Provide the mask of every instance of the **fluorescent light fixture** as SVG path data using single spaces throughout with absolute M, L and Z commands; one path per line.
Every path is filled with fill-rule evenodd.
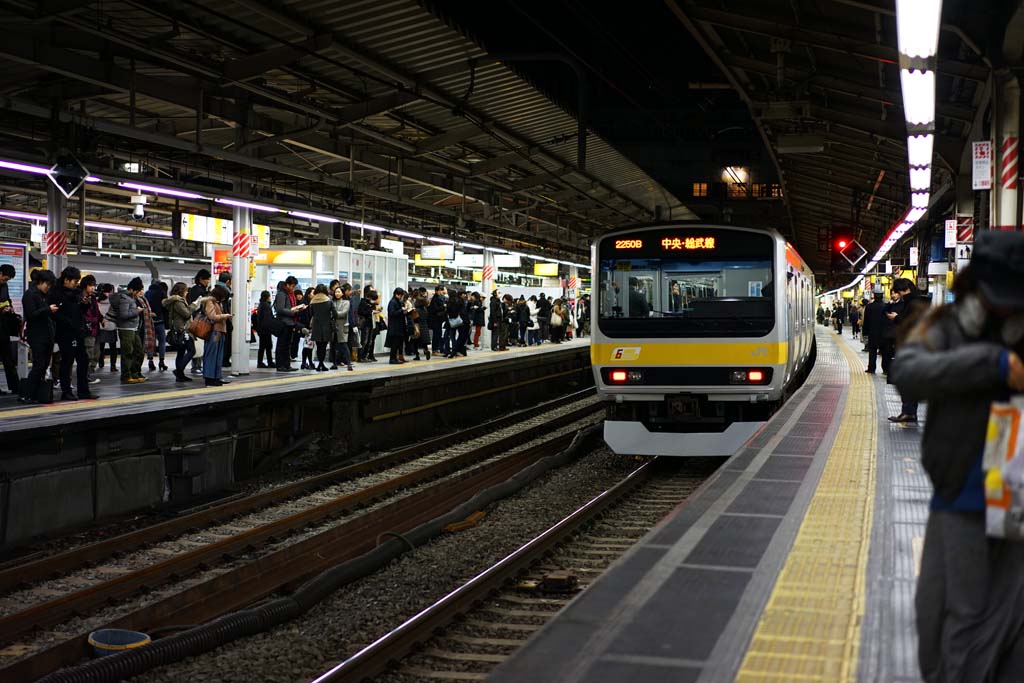
M 928 58 L 936 55 L 939 33 L 942 4 L 942 0 L 896 0 L 897 33 L 899 52 L 909 57 Z
M 483 250 L 487 248 L 482 245 L 460 242 L 458 245 L 467 248 L 478 249 Z
M 134 228 L 130 226 L 121 225 L 92 221 L 85 221 L 85 226 L 98 229 L 125 232 L 131 232 Z
M 141 229 L 142 233 L 149 235 L 161 237 L 172 237 L 172 233 L 170 230 L 152 229 Z
M 416 233 L 393 229 L 387 230 L 392 234 L 415 239 L 421 239 L 425 236 Z
M 909 172 L 911 189 L 915 191 L 928 191 L 931 187 L 931 167 L 924 167 L 922 168 L 910 168 Z
M 272 206 L 246 201 L 228 198 L 216 198 L 215 202 L 222 204 L 268 213 L 276 213 L 281 210 Z
M 453 240 L 445 238 L 434 237 L 432 236 L 427 236 L 426 238 L 427 240 L 439 243 L 453 245 L 455 244 Z
M 25 220 L 43 221 L 47 221 L 47 215 L 17 211 L 7 210 L 0 210 L 0 216 Z
M 87 176 L 84 180 L 88 183 L 98 183 L 102 182 L 100 178 L 95 176 Z
M 929 192 L 914 192 L 912 195 L 912 208 L 920 208 L 927 209 L 929 204 L 930 196 Z
M 336 223 L 341 222 L 341 219 L 329 216 L 299 211 L 293 211 L 289 210 L 288 214 L 295 217 L 317 221 L 331 223 Z
M 913 208 L 908 215 L 908 221 L 915 225 L 927 212 L 927 209 L 917 208 Z
M 504 249 L 495 247 L 491 247 L 489 246 L 484 248 L 487 249 L 485 250 L 495 253 L 508 253 L 508 251 Z
M 50 175 L 50 169 L 45 167 L 38 166 L 30 164 L 4 160 L 0 160 L 0 168 L 17 171 L 45 175 Z
M 353 227 L 361 228 L 367 230 L 381 232 L 386 232 L 388 229 L 384 227 L 372 224 L 354 221 L 344 221 L 344 224 Z
M 534 257 L 529 255 L 521 252 L 513 251 L 508 251 L 507 253 L 511 255 L 514 255 L 527 258 L 536 258 Z
M 930 166 L 933 157 L 934 137 L 933 133 L 925 135 L 916 135 L 908 137 L 908 165 L 918 167 Z
M 906 123 L 919 125 L 932 124 L 935 120 L 935 107 L 936 87 L 935 72 L 902 69 L 900 73 L 902 88 L 903 104 Z
M 188 199 L 208 199 L 200 194 L 191 192 L 136 183 L 130 182 L 118 182 L 119 187 L 137 190 L 141 192 L 146 192 Z

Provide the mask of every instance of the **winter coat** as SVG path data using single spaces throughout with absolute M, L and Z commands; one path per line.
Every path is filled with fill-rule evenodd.
M 103 319 L 103 315 L 100 310 L 98 299 L 95 295 L 92 295 L 87 302 L 83 304 L 83 312 L 85 331 L 86 337 L 97 337 L 101 328 Z
M 202 307 L 204 316 L 213 324 L 213 330 L 222 333 L 226 333 L 227 327 L 228 314 L 224 313 L 222 309 L 221 303 L 211 296 L 204 300 Z
M 431 325 L 437 325 L 447 320 L 446 311 L 448 301 L 448 297 L 441 295 L 435 294 L 428 304 L 428 315 L 427 322 Z
M 864 310 L 862 333 L 864 336 L 882 338 L 882 334 L 887 322 L 885 314 L 886 304 L 881 301 L 872 301 Z M 824 319 L 824 311 L 822 311 L 822 316 Z
M 928 414 L 922 440 L 922 464 L 940 497 L 950 503 L 959 494 L 973 465 L 983 452 L 991 402 L 1007 398 L 1007 349 L 1001 344 L 987 338 L 970 338 L 960 324 L 954 308 L 937 315 L 923 334 L 914 334 L 897 353 L 888 377 L 906 401 L 928 401 Z
M 406 320 L 405 311 L 402 302 L 392 297 L 387 306 L 387 328 L 385 341 L 385 345 L 389 348 L 402 348 L 407 335 Z
M 110 295 L 109 299 L 111 315 L 114 319 L 117 329 L 137 332 L 139 328 L 141 311 L 134 297 L 126 291 L 116 291 Z
M 26 322 L 25 337 L 29 344 L 51 344 L 55 341 L 56 329 L 46 296 L 37 289 L 35 285 L 30 285 L 23 297 L 22 302 L 25 324 Z
M 161 304 L 165 312 L 165 319 L 168 330 L 184 331 L 191 321 L 194 308 L 187 302 L 185 298 L 179 295 L 172 295 L 162 300 Z
M 528 316 L 528 320 L 533 321 L 535 327 L 537 324 L 538 308 L 535 302 L 528 300 L 526 305 Z
M 47 299 L 47 304 L 55 304 L 59 306 L 58 311 L 52 315 L 56 326 L 56 338 L 62 341 L 83 340 L 85 336 L 85 324 L 84 315 L 87 305 L 82 302 L 82 291 L 77 288 L 70 289 L 63 286 L 63 282 L 59 282 L 50 288 Z
M 277 318 L 287 327 L 293 327 L 297 324 L 295 318 L 297 313 L 294 309 L 292 296 L 282 287 L 277 291 L 273 306 L 273 310 Z
M 539 318 L 548 319 L 550 316 L 552 305 L 551 300 L 544 298 L 537 301 L 538 316 Z
M 313 294 L 308 310 L 310 318 L 309 323 L 312 341 L 328 343 L 334 339 L 334 310 L 330 297 L 324 293 Z
M 164 323 L 163 310 L 163 303 L 164 296 L 162 288 L 154 281 L 148 288 L 144 296 L 148 302 L 153 315 L 153 323 L 156 325 Z
M 432 332 L 428 322 L 428 301 L 426 296 L 423 295 L 416 298 L 414 305 L 419 317 L 416 322 L 419 329 L 419 335 L 418 340 L 421 346 L 429 346 L 432 342 Z
M 332 297 L 330 303 L 331 303 L 333 318 L 333 329 L 334 341 L 342 343 L 347 343 L 348 338 L 351 307 L 351 303 L 349 299 Z
M 471 299 L 468 305 L 467 309 L 473 325 L 483 327 L 485 324 L 485 309 L 482 301 L 478 299 Z
M 189 304 L 193 303 L 203 297 L 207 296 L 209 292 L 208 288 L 196 283 L 188 289 L 186 296 L 186 300 Z
M 569 312 L 566 306 L 560 304 L 552 306 L 552 316 L 556 314 L 561 317 L 561 322 L 560 326 L 567 327 L 570 325 Z M 551 326 L 555 326 L 553 322 Z
M 497 329 L 497 325 L 501 323 L 503 319 L 503 305 L 500 299 L 496 296 L 492 295 L 489 301 L 488 320 L 488 324 L 491 329 Z
M 141 340 L 144 354 L 150 357 L 156 352 L 157 343 L 154 320 L 155 317 L 148 300 L 143 296 L 136 300 L 140 312 L 138 332 Z
M 456 296 L 450 298 L 446 305 L 445 314 L 445 326 L 448 327 L 448 321 L 455 318 L 460 318 L 463 324 L 467 324 L 467 319 L 468 315 L 466 311 L 466 303 L 460 297 Z
M 256 329 L 258 334 L 267 334 L 271 333 L 272 327 L 272 321 L 274 317 L 273 306 L 270 301 L 261 301 L 258 305 L 256 315 Z
M 525 303 L 519 304 L 517 302 L 516 307 L 517 322 L 521 325 L 526 325 L 529 321 L 531 317 L 529 309 Z

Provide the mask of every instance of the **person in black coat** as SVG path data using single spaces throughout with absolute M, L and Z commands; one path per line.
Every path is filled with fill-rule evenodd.
M 189 289 L 186 295 L 186 302 L 191 305 L 196 301 L 208 295 L 212 276 L 209 270 L 203 268 L 198 271 L 194 279 L 194 283 Z M 201 374 L 202 364 L 202 353 L 194 356 L 191 362 L 192 366 L 192 374 Z
M 427 307 L 428 317 L 427 323 L 431 331 L 432 343 L 432 349 L 435 354 L 442 353 L 446 355 L 450 352 L 450 343 L 445 332 L 447 319 L 446 312 L 448 301 L 447 289 L 443 285 L 438 285 Z
M 889 367 L 889 359 L 884 350 L 884 337 L 883 333 L 886 323 L 885 310 L 886 306 L 881 293 L 874 294 L 874 300 L 865 307 L 863 319 L 862 336 L 866 338 L 869 356 L 868 368 L 864 371 L 873 375 L 876 371 L 877 356 L 881 353 L 882 372 L 888 373 Z
M 273 324 L 274 315 L 270 292 L 264 289 L 261 293 L 255 319 L 255 327 L 259 340 L 258 355 L 257 353 L 258 368 L 270 368 L 276 365 L 272 354 Z
M 911 280 L 904 278 L 895 280 L 894 289 L 899 296 L 899 307 L 891 303 L 887 316 L 892 321 L 895 332 L 893 339 L 893 358 L 898 347 L 902 345 L 912 329 L 923 316 L 930 304 L 930 300 L 927 295 L 919 291 Z M 915 400 L 910 400 L 901 394 L 902 405 L 900 414 L 887 418 L 892 422 L 916 422 L 919 403 Z M 895 312 L 897 316 L 890 316 Z
M 488 327 L 491 332 L 491 350 L 495 351 L 499 350 L 499 342 L 501 330 L 503 326 L 503 314 L 501 301 L 498 296 L 498 290 L 494 290 L 491 295 L 489 302 L 488 319 Z
M 446 306 L 447 319 L 445 323 L 446 333 L 450 338 L 450 351 L 446 356 L 453 359 L 456 355 L 467 355 L 465 344 L 468 334 L 468 328 L 465 292 L 454 292 L 450 298 Z M 462 322 L 454 328 L 451 327 L 451 321 Z
M 470 297 L 468 307 L 468 311 L 474 330 L 473 345 L 475 349 L 479 349 L 479 340 L 482 330 L 485 325 L 486 314 L 482 298 L 479 292 L 473 292 Z
M 530 314 L 525 297 L 521 295 L 515 304 L 515 311 L 518 333 L 518 346 L 522 347 L 526 347 L 526 339 L 527 331 L 530 319 Z
M 3 366 L 8 390 L 13 393 L 17 393 L 19 383 L 17 353 L 14 346 L 10 341 L 10 337 L 20 334 L 20 321 L 15 311 L 10 296 L 7 282 L 15 277 L 17 273 L 16 269 L 11 264 L 1 264 L 0 269 L 0 362 Z M 0 390 L 0 395 L 7 393 Z
M 79 269 L 68 265 L 62 272 L 58 282 L 48 293 L 48 303 L 57 305 L 57 310 L 53 315 L 55 326 L 55 336 L 60 352 L 59 374 L 61 389 L 61 400 L 74 400 L 91 398 L 88 380 L 88 355 L 85 348 L 85 328 L 84 313 L 87 305 L 78 286 L 81 276 Z M 77 364 L 77 397 L 72 389 L 71 380 L 71 369 L 73 364 Z
M 39 397 L 39 389 L 50 363 L 56 330 L 53 316 L 58 310 L 58 304 L 47 302 L 47 296 L 56 279 L 50 270 L 37 270 L 32 273 L 32 283 L 24 294 L 22 302 L 26 326 L 25 333 L 32 357 L 32 367 L 27 378 L 20 384 L 21 403 L 35 403 Z
M 407 334 L 405 310 L 403 304 L 405 290 L 399 287 L 394 290 L 393 295 L 387 306 L 387 332 L 384 345 L 390 349 L 390 364 L 401 364 L 406 362 L 401 356 Z

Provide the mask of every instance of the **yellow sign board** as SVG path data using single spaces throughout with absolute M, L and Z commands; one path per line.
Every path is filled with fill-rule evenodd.
M 558 275 L 558 263 L 553 263 L 539 262 L 534 264 L 534 276 L 557 277 Z
M 233 221 L 229 219 L 217 218 L 186 213 L 181 213 L 181 239 L 224 245 L 231 245 L 233 237 Z M 253 224 L 252 230 L 258 237 L 258 245 L 260 249 L 267 249 L 270 245 L 270 229 L 268 225 Z
M 482 271 L 476 270 L 475 269 L 472 273 L 472 280 L 475 282 L 482 282 Z

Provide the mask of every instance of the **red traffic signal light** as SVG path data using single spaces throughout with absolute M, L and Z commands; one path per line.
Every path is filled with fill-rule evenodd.
M 845 249 L 848 245 L 848 242 L 844 239 L 839 239 L 836 244 L 837 244 L 837 247 L 841 250 Z

